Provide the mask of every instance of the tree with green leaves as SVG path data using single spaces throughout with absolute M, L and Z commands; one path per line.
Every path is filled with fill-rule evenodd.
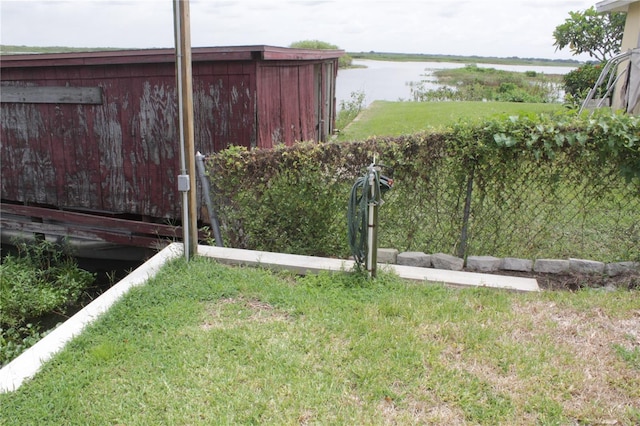
M 599 13 L 592 7 L 582 12 L 569 12 L 570 16 L 563 24 L 557 26 L 553 34 L 555 41 L 554 45 L 558 49 L 562 49 L 568 46 L 574 55 L 585 53 L 602 62 L 608 60 L 620 50 L 626 17 L 626 13 Z
M 340 48 L 336 45 L 330 44 L 330 43 L 317 40 L 305 40 L 301 41 L 298 41 L 290 44 L 290 48 L 310 49 L 329 50 L 337 50 Z M 346 54 L 339 58 L 339 68 L 347 68 L 351 66 L 352 60 L 351 55 Z

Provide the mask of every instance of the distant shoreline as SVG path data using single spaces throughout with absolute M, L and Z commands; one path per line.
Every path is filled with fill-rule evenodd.
M 378 52 L 347 52 L 354 59 L 363 59 L 400 62 L 404 61 L 409 62 L 436 62 L 473 63 L 495 64 L 518 65 L 557 66 L 578 66 L 585 63 L 580 61 L 568 59 L 546 59 L 542 58 L 496 57 L 469 56 L 431 54 L 418 54 L 400 53 Z
M 81 48 L 57 46 L 28 46 L 6 45 L 0 45 L 0 55 L 36 54 L 55 53 L 85 52 L 98 51 L 127 50 L 140 50 L 138 49 L 106 48 Z

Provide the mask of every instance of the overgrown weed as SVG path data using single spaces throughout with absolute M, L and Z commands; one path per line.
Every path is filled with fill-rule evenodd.
M 0 365 L 4 365 L 38 341 L 52 327 L 46 323 L 52 322 L 52 314 L 57 315 L 59 321 L 71 306 L 76 303 L 85 290 L 94 282 L 94 275 L 79 268 L 71 255 L 68 247 L 43 240 L 32 243 L 24 241 L 16 241 L 17 254 L 7 254 L 3 257 L 0 270 Z

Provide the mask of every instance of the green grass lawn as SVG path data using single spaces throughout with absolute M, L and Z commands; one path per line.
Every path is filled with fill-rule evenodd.
M 406 283 L 385 272 L 374 282 L 354 273 L 300 277 L 258 269 L 226 267 L 200 257 L 187 264 L 182 258 L 164 267 L 147 285 L 135 289 L 45 365 L 40 373 L 16 392 L 0 395 L 0 425 L 207 424 L 604 424 L 637 424 L 640 420 L 640 352 L 637 332 L 640 328 L 640 292 L 594 290 L 524 294 L 484 289 L 453 290 L 440 285 Z
M 562 109 L 561 104 L 498 102 L 401 102 L 375 101 L 353 122 L 340 132 L 338 140 L 362 140 L 374 136 L 394 136 L 413 133 L 431 128 L 438 128 L 461 121 L 481 120 L 488 117 L 499 115 L 507 115 L 550 113 Z

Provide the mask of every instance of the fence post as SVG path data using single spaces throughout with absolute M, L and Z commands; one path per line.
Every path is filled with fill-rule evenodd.
M 457 256 L 461 258 L 465 257 L 467 251 L 468 239 L 468 230 L 471 206 L 472 198 L 474 174 L 475 166 L 475 162 L 472 162 L 470 168 L 466 185 L 466 192 L 462 226 L 460 238 L 460 243 L 458 247 Z

